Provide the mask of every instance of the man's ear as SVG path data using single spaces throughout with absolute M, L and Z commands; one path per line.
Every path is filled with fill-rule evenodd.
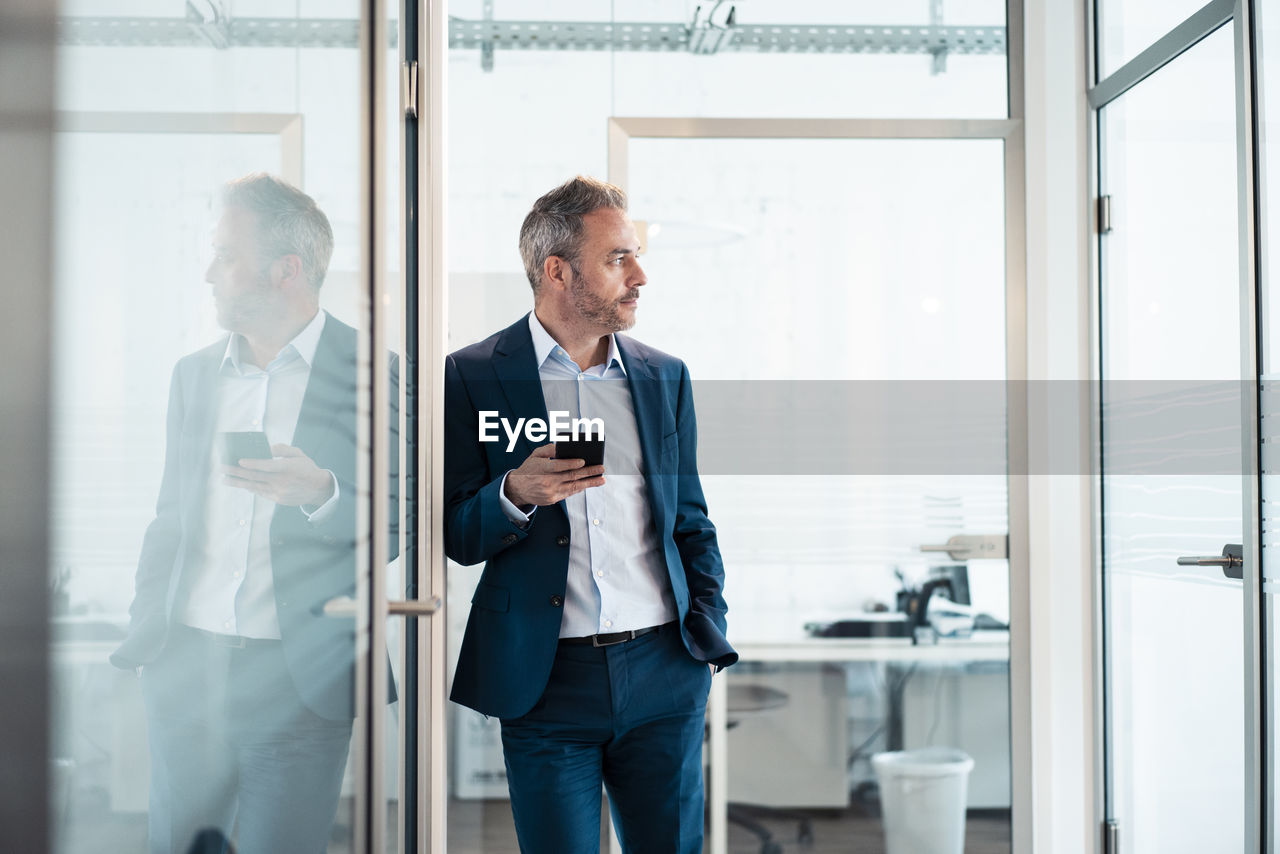
M 546 258 L 544 262 L 542 287 L 546 287 L 549 285 L 557 289 L 567 289 L 569 284 L 568 279 L 571 273 L 568 263 L 565 259 L 559 256 L 551 255 Z
M 281 285 L 289 285 L 301 283 L 303 278 L 302 265 L 300 257 L 293 254 L 288 254 L 280 257 L 277 261 Z

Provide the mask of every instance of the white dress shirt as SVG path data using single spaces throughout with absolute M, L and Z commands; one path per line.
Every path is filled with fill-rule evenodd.
M 577 637 L 645 628 L 675 620 L 678 613 L 650 506 L 632 396 L 614 336 L 610 335 L 606 363 L 581 370 L 531 312 L 528 318 L 547 411 L 568 411 L 571 418 L 599 418 L 605 423 L 605 485 L 581 491 L 563 501 L 570 525 L 569 568 L 560 637 Z M 504 512 L 518 524 L 526 524 L 534 515 L 524 513 L 500 492 Z
M 210 448 L 210 476 L 207 482 L 203 539 L 187 597 L 178 619 L 189 626 L 215 633 L 254 638 L 280 639 L 280 631 L 274 598 L 269 530 L 276 504 L 245 489 L 226 485 L 222 476 L 218 434 L 225 431 L 264 431 L 269 445 L 292 443 L 326 315 L 322 310 L 263 370 L 242 358 L 247 343 L 239 333 L 231 335 L 219 369 L 214 446 Z M 294 510 L 317 522 L 333 510 L 338 498 L 336 478 L 331 474 L 334 492 L 326 503 L 309 514 L 301 508 Z

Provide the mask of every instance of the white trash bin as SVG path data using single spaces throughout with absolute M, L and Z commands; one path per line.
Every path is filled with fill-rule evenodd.
M 975 761 L 963 751 L 949 748 L 928 748 L 919 750 L 878 753 L 871 758 L 878 779 L 882 819 L 886 842 L 886 854 L 963 854 L 968 777 Z

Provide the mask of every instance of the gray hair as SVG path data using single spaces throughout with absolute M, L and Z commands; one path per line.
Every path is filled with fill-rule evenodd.
M 583 238 L 583 216 L 601 208 L 612 208 L 625 212 L 627 208 L 626 193 L 618 187 L 591 177 L 577 176 L 539 198 L 525 219 L 521 228 L 519 246 L 526 273 L 535 294 L 540 289 L 546 258 L 556 255 L 565 259 L 574 273 L 578 275 Z
M 281 179 L 263 172 L 249 174 L 225 184 L 223 195 L 223 205 L 244 208 L 258 217 L 258 237 L 264 261 L 270 261 L 285 255 L 296 255 L 301 259 L 303 275 L 317 291 L 323 283 L 334 248 L 333 232 L 328 219 L 311 197 Z

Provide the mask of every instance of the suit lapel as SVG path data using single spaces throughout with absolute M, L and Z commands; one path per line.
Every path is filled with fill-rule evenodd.
M 225 340 L 219 348 L 210 348 L 198 364 L 187 400 L 186 424 L 190 425 L 186 450 L 192 457 L 186 461 L 185 470 L 193 474 L 193 483 L 204 483 L 208 477 L 212 456 L 219 401 L 218 376 L 225 348 Z M 198 495 L 203 498 L 204 490 L 197 490 Z
M 645 478 L 657 529 L 662 532 L 665 519 L 665 503 L 662 499 L 661 479 L 657 476 L 660 472 L 664 405 L 662 385 L 645 359 L 635 352 L 631 341 L 618 334 L 615 338 L 627 375 L 628 385 L 631 393 L 642 454 L 645 465 Z
M 316 447 L 330 432 L 330 422 L 341 412 L 351 410 L 355 400 L 356 366 L 355 335 L 345 335 L 348 329 L 331 315 L 327 315 L 315 355 L 291 444 L 314 457 Z
M 548 416 L 527 316 L 505 330 L 496 345 L 492 364 L 508 406 L 505 416 L 512 419 L 537 417 L 546 420 Z M 514 458 L 522 460 L 534 451 L 534 445 L 528 441 L 522 430 L 513 453 Z

